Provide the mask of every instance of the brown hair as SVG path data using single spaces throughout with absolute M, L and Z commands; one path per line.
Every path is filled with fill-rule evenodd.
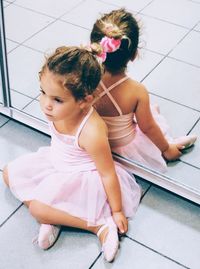
M 105 14 L 99 19 L 95 22 L 90 36 L 91 42 L 100 42 L 103 37 L 107 36 L 116 39 L 121 39 L 121 45 L 119 49 L 111 53 L 107 53 L 106 61 L 103 63 L 107 71 L 111 73 L 118 73 L 125 70 L 127 66 L 128 61 L 132 59 L 136 55 L 139 41 L 139 28 L 138 23 L 131 13 L 126 11 L 125 9 L 117 9 L 119 10 L 114 10 L 109 13 Z
M 82 48 L 73 46 L 69 47 L 60 47 L 56 49 L 54 53 L 46 58 L 46 61 L 39 73 L 40 78 L 47 68 L 49 71 L 54 73 L 65 77 L 64 85 L 72 94 L 76 100 L 84 99 L 87 95 L 92 94 L 95 90 L 100 81 L 102 73 L 102 67 L 98 61 L 95 55 L 99 54 L 99 48 L 97 44 L 94 48 Z

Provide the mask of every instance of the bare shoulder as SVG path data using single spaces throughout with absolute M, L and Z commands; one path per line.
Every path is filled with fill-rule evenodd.
M 92 114 L 87 121 L 84 127 L 83 128 L 79 138 L 79 143 L 80 147 L 85 148 L 85 146 L 89 143 L 97 143 L 101 141 L 99 140 L 106 139 L 107 141 L 108 132 L 106 124 L 96 111 L 95 109 Z
M 148 93 L 144 85 L 141 83 L 137 81 L 130 78 L 128 80 L 123 83 L 123 88 L 121 88 L 119 92 L 119 96 L 117 96 L 117 100 L 124 114 L 129 113 L 132 111 L 135 111 L 139 101 L 140 101 L 147 96 L 148 96 Z M 123 92 L 123 96 L 122 94 Z
M 129 88 L 129 91 L 133 93 L 131 94 L 134 94 L 134 96 L 140 95 L 139 96 L 142 94 L 146 94 L 147 92 L 147 90 L 145 86 L 143 86 L 145 85 L 135 80 L 131 79 L 130 79 L 126 82 L 130 84 L 126 86 L 130 87 Z

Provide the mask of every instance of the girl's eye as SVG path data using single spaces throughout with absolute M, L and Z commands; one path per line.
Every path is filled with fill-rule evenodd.
M 46 93 L 42 90 L 40 90 L 40 93 L 43 95 Z
M 55 98 L 54 100 L 58 103 L 64 103 L 62 102 L 64 101 L 59 98 Z

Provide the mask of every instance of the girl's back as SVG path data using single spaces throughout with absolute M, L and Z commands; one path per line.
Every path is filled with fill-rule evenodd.
M 135 81 L 124 75 L 123 76 L 109 77 L 109 74 L 105 74 L 104 78 L 98 87 L 98 95 L 95 101 L 95 107 L 98 112 L 101 116 L 112 117 L 129 114 L 134 112 L 136 108 L 138 100 L 138 93 L 141 87 L 141 84 Z M 108 89 L 109 93 L 105 93 Z

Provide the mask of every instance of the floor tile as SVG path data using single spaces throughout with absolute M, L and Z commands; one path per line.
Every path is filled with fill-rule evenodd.
M 147 74 L 151 72 L 161 60 L 164 57 L 156 53 L 144 49 L 140 49 L 138 53 L 138 57 L 132 62 L 129 63 L 128 68 L 128 72 L 131 77 L 139 81 L 143 80 Z
M 15 3 L 16 4 L 21 6 L 38 12 L 41 13 L 57 18 L 64 14 L 64 13 L 69 11 L 78 4 L 82 2 L 81 0 L 75 0 L 71 1 L 65 0 L 59 0 L 59 4 L 55 4 L 55 1 L 53 0 L 34 1 L 31 0 L 16 0 Z
M 135 176 L 135 178 L 137 182 L 141 187 L 142 188 L 142 192 L 145 193 L 150 186 L 151 184 L 143 179 L 137 176 Z
M 160 104 L 161 113 L 167 120 L 172 130 L 173 135 L 177 136 L 188 133 L 200 117 L 200 94 L 199 87 L 200 83 L 199 52 L 200 14 L 200 0 L 137 0 L 76 0 L 72 1 L 62 0 L 58 1 L 52 0 L 35 1 L 27 0 L 8 0 L 3 2 L 7 26 L 7 48 L 9 53 L 10 83 L 15 91 L 11 91 L 13 106 L 20 110 L 24 108 L 23 120 L 29 123 L 26 119 L 27 113 L 38 118 L 43 117 L 38 105 L 38 74 L 44 59 L 44 53 L 50 53 L 57 46 L 87 44 L 89 39 L 90 30 L 95 20 L 104 12 L 124 7 L 133 12 L 141 25 L 141 34 L 139 58 L 129 65 L 128 69 L 130 76 L 144 83 L 150 93 L 152 103 Z M 24 206 L 14 212 L 21 204 L 12 195 L 2 181 L 2 169 L 5 164 L 15 158 L 25 153 L 35 151 L 42 146 L 49 145 L 50 138 L 0 114 L 0 225 L 3 224 L 0 229 L 0 269 L 48 269 L 88 269 L 99 254 L 101 248 L 95 235 L 71 229 L 64 229 L 54 247 L 45 252 L 30 243 L 37 233 L 39 226 Z M 168 269 L 181 269 L 186 268 L 199 269 L 200 246 L 200 206 L 190 202 L 151 184 L 140 178 L 136 177 L 137 181 L 143 189 L 144 195 L 135 218 L 130 223 L 129 238 L 122 238 L 120 251 L 115 262 L 110 264 L 105 262 L 102 254 L 91 269 L 105 268 Z M 195 146 L 190 149 L 182 156 L 180 161 L 169 163 L 166 175 L 174 180 L 178 184 L 200 194 L 200 143 L 198 138 Z M 190 132 L 200 134 L 200 122 Z M 25 42 L 26 47 L 18 47 L 21 42 Z M 0 90 L 0 103 L 3 95 Z M 4 222 L 12 214 L 11 218 Z M 169 52 L 169 57 L 165 58 Z
M 159 105 L 160 110 L 160 114 L 163 116 L 166 121 L 166 122 L 169 127 L 169 132 L 172 137 L 179 137 L 185 135 L 187 135 L 195 123 L 196 123 L 200 116 L 200 112 L 198 112 L 194 110 L 165 99 L 156 96 L 151 94 L 150 98 L 152 105 L 156 105 L 155 104 Z M 163 124 L 160 124 L 161 128 Z M 161 122 L 162 123 L 162 119 Z
M 109 264 L 102 259 L 98 259 L 94 266 L 93 265 L 92 269 L 102 269 L 106 268 L 119 269 L 126 268 L 143 269 L 147 268 L 150 269 L 161 269 L 159 268 L 166 269 L 183 269 L 183 267 L 174 262 L 143 246 L 127 238 L 124 238 L 120 248 L 119 253 L 116 258 L 114 262 Z
M 38 101 L 36 100 L 35 100 L 32 102 L 27 106 L 23 109 L 24 112 L 35 117 L 44 121 L 47 122 L 47 120 L 42 112 Z
M 200 136 L 200 122 L 198 122 L 198 123 L 191 132 L 191 134 L 194 134 L 198 136 L 197 140 L 193 148 L 186 150 L 191 153 L 188 154 L 185 154 L 180 158 L 184 161 L 199 168 L 200 168 Z M 200 179 L 200 174 L 199 177 Z
M 12 50 L 18 46 L 19 46 L 19 44 L 15 42 L 11 41 L 7 39 L 6 41 L 6 45 L 7 53 L 8 53 Z
M 200 22 L 199 22 L 194 29 L 194 30 L 199 31 L 200 31 Z
M 16 199 L 14 197 L 11 193 L 10 191 L 3 181 L 2 174 L 2 172 L 0 172 L 0 202 L 1 206 L 0 215 L 0 227 L 4 221 L 19 207 L 21 203 Z
M 151 16 L 159 18 L 185 27 L 191 28 L 199 21 L 200 17 L 200 5 L 194 2 L 186 0 L 167 0 L 169 1 L 161 0 L 155 0 L 141 12 L 145 14 L 151 15 Z
M 200 175 L 200 169 L 198 168 L 196 168 L 190 165 L 190 163 L 176 162 L 172 162 L 168 163 L 168 169 L 166 173 L 166 175 L 170 177 L 176 182 L 180 185 L 182 185 L 188 188 L 192 191 L 193 190 L 200 194 L 200 179 L 199 181 Z M 192 153 L 188 153 L 188 158 L 192 159 L 192 154 L 194 153 L 190 152 Z M 184 157 L 181 157 L 181 161 L 183 158 Z
M 142 15 L 138 15 L 139 18 L 141 18 L 141 23 L 140 21 L 141 27 L 141 43 L 144 44 L 143 47 L 158 53 L 165 54 L 169 53 L 178 43 L 185 35 L 188 31 L 188 30 L 178 26 L 157 19 Z
M 0 127 L 4 124 L 9 120 L 9 118 L 0 113 Z
M 129 225 L 130 229 L 128 235 L 136 240 L 178 262 L 190 268 L 195 269 L 199 269 L 200 243 L 200 207 L 188 202 L 160 189 L 151 187 L 151 190 L 145 195 L 133 221 Z
M 17 110 L 22 110 L 26 105 L 32 101 L 32 99 L 22 94 L 12 90 L 10 91 L 11 97 L 11 103 L 12 107 L 19 109 Z
M 40 70 L 44 62 L 44 55 L 41 53 L 25 47 L 24 46 L 20 46 L 9 54 L 8 57 L 8 63 L 10 82 L 10 88 L 15 90 L 32 98 L 36 97 L 38 95 L 39 91 L 39 80 L 38 73 Z M 23 75 L 23 80 L 22 77 L 22 73 Z
M 91 2 L 90 0 L 86 0 L 83 2 L 75 8 L 70 12 L 63 16 L 61 19 L 73 24 L 83 27 L 87 29 L 92 29 L 93 25 L 95 22 L 97 18 L 99 18 L 102 13 L 106 13 L 112 11 L 110 10 L 116 9 L 116 7 L 112 5 L 108 5 L 102 2 L 95 0 L 93 0 L 93 6 L 92 11 L 89 16 L 87 16 L 88 12 L 91 8 Z M 77 19 L 78 17 L 78 21 Z
M 13 121 L 9 121 L 8 123 L 1 128 L 0 129 L 0 146 L 1 152 L 3 152 L 4 153 L 0 155 L 0 169 L 1 169 L 10 161 L 20 156 L 25 153 L 36 151 L 39 147 L 49 145 L 50 140 L 48 136 L 42 134 L 34 130 L 23 125 Z
M 42 269 L 56 269 L 54 268 L 64 269 L 68 268 L 73 269 L 82 269 L 89 268 L 99 253 L 99 244 L 96 236 L 91 234 L 77 231 L 76 232 L 68 231 L 61 232 L 61 234 L 54 246 L 50 249 L 45 251 L 40 249 L 37 245 L 32 245 L 32 239 L 36 236 L 39 226 L 36 222 L 30 215 L 28 211 L 25 207 L 21 207 L 12 218 L 1 227 L 0 232 L 1 241 L 0 242 L 0 253 L 1 251 L 0 259 L 1 269 L 6 269 L 11 268 L 20 269 L 24 268 L 29 269 L 33 268 Z
M 52 19 L 44 15 L 41 15 L 31 11 L 14 5 L 9 5 L 5 10 L 5 19 L 6 37 L 12 40 L 20 43 L 31 37 L 31 36 L 39 31 L 53 21 Z M 13 30 L 13 26 L 15 30 L 14 32 Z
M 200 81 L 200 69 L 190 65 L 171 59 L 166 58 L 143 82 L 149 90 L 151 92 L 158 95 L 174 101 L 199 111 L 200 107 L 199 108 L 200 93 L 199 89 Z
M 177 47 L 168 55 L 172 57 L 197 66 L 200 67 L 200 60 L 199 62 L 200 56 L 200 52 L 198 48 L 200 47 L 200 32 L 191 31 L 177 46 Z M 189 52 L 188 50 L 189 48 Z
M 9 5 L 11 4 L 8 2 L 3 1 L 3 7 L 5 8 Z
M 88 44 L 89 36 L 89 31 L 80 27 L 64 22 L 60 21 L 56 21 L 56 22 L 52 24 L 48 27 L 42 31 L 26 42 L 24 44 L 30 47 L 46 53 L 52 52 L 52 50 L 60 46 L 68 46 L 73 45 Z M 43 42 L 40 41 L 43 40 Z M 53 35 L 51 34 L 54 33 Z
M 125 8 L 133 11 L 139 11 L 141 10 L 148 5 L 151 1 L 152 0 L 141 0 L 139 1 L 135 0 L 129 1 L 131 0 L 114 0 L 116 1 L 110 0 L 102 0 L 101 2 L 107 3 L 115 5 L 119 8 L 123 7 L 127 7 Z M 118 8 L 113 8 L 116 9 Z

